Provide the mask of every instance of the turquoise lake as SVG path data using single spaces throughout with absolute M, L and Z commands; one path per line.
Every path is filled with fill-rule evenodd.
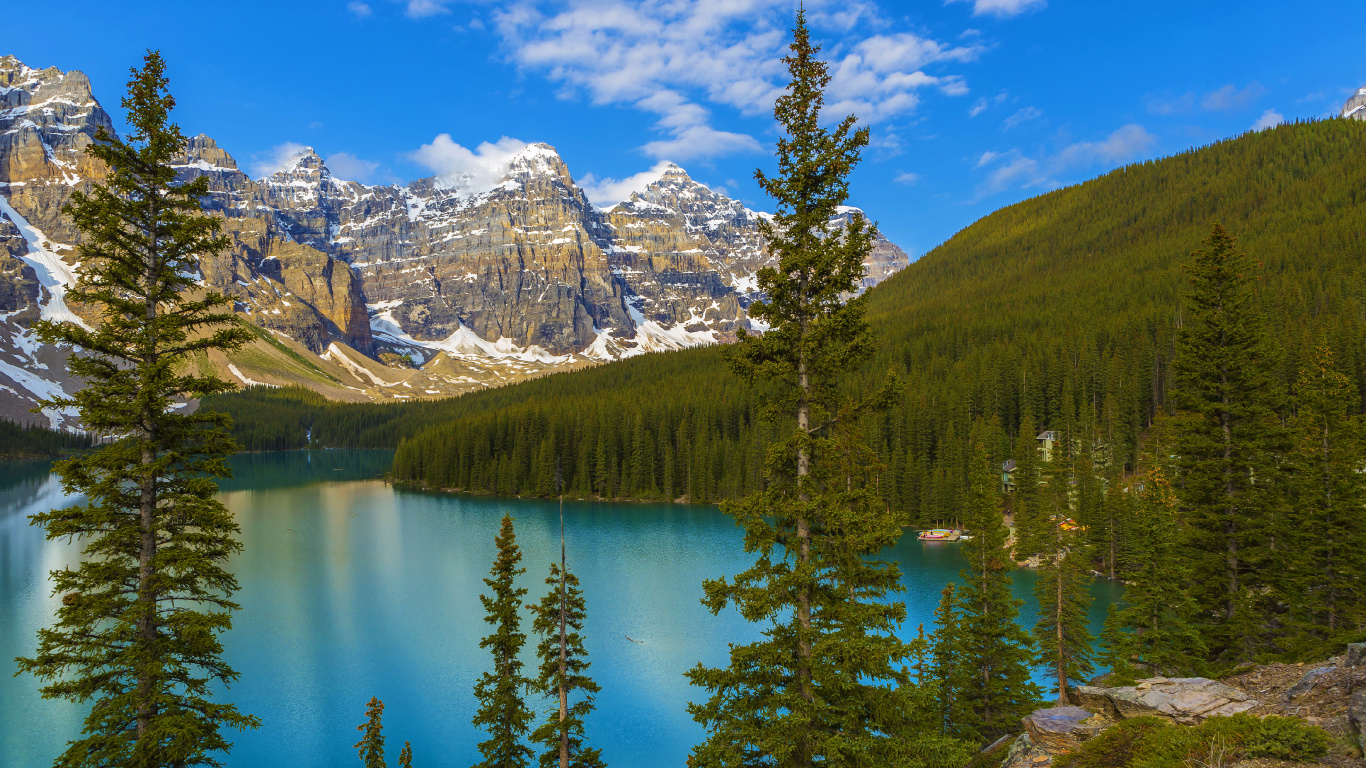
M 228 660 L 242 677 L 224 696 L 264 722 L 260 730 L 228 734 L 236 746 L 223 762 L 232 768 L 316 768 L 359 764 L 353 745 L 370 696 L 382 698 L 391 764 L 404 740 L 412 742 L 415 766 L 469 766 L 478 761 L 472 686 L 487 662 L 477 643 L 487 630 L 478 598 L 493 555 L 493 539 L 503 513 L 514 515 L 530 602 L 539 599 L 549 563 L 558 557 L 558 508 L 554 502 L 420 493 L 396 489 L 380 480 L 393 454 L 381 451 L 314 451 L 241 455 L 234 459 L 236 477 L 223 483 L 222 498 L 241 524 L 245 551 L 231 563 L 242 587 L 235 599 L 243 606 L 224 640 Z M 714 617 L 699 603 L 703 579 L 736 573 L 747 565 L 738 528 L 714 506 L 565 502 L 569 564 L 582 580 L 588 609 L 586 643 L 601 693 L 588 726 L 590 741 L 613 768 L 681 767 L 703 732 L 686 714 L 686 702 L 702 693 L 690 688 L 682 673 L 699 662 L 716 666 L 726 659 L 727 644 L 756 640 L 759 631 L 731 611 Z M 15 677 L 14 657 L 32 653 L 38 628 L 49 623 L 55 606 L 47 581 L 48 571 L 76 562 L 77 547 L 46 541 L 26 516 L 66 502 L 46 463 L 0 465 L 0 764 L 10 768 L 46 768 L 79 731 L 86 707 L 39 698 L 34 677 Z M 903 568 L 909 618 L 903 633 L 910 637 L 922 621 L 929 631 L 941 588 L 964 567 L 957 544 L 923 544 L 908 534 L 889 555 Z M 1013 582 L 1025 625 L 1032 624 L 1034 573 L 1017 570 Z M 1116 585 L 1098 581 L 1090 617 L 1097 634 L 1109 603 L 1120 595 Z

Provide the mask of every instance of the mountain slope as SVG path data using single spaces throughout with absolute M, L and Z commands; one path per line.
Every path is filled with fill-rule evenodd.
M 205 175 L 211 183 L 205 208 L 222 217 L 233 244 L 229 252 L 201 263 L 201 283 L 231 295 L 242 318 L 268 333 L 241 352 L 203 362 L 224 377 L 244 384 L 301 385 L 340 400 L 390 401 L 451 395 L 650 352 L 725 342 L 746 324 L 754 272 L 768 260 L 756 223 L 763 216 L 696 182 L 675 165 L 618 205 L 604 211 L 592 206 L 553 147 L 528 144 L 487 173 L 422 179 L 407 185 L 370 186 L 337 178 L 310 148 L 264 179 L 251 180 L 212 138 L 201 134 L 190 139 L 178 168 L 183 180 Z M 13 276 L 11 290 L 0 294 L 0 391 L 0 414 L 23 418 L 34 400 L 73 386 L 61 373 L 61 356 L 36 344 L 27 329 L 37 315 L 97 321 L 88 308 L 65 306 L 61 293 L 73 281 L 78 234 L 60 210 L 72 194 L 102 180 L 105 169 L 83 153 L 99 131 L 113 126 L 82 73 L 33 69 L 7 55 L 0 62 L 0 270 Z M 907 256 L 883 239 L 867 270 L 870 285 L 907 264 Z M 70 424 L 71 414 L 47 413 L 51 425 Z
M 1092 429 L 1101 444 L 1095 459 L 1116 469 L 1133 468 L 1140 435 L 1167 399 L 1174 334 L 1181 317 L 1182 267 L 1216 222 L 1224 224 L 1265 265 L 1258 284 L 1279 356 L 1277 385 L 1287 389 L 1310 345 L 1325 340 L 1366 391 L 1366 166 L 1366 122 L 1337 119 L 1275 128 L 1124 169 L 1011 206 L 984 218 L 868 293 L 870 317 L 881 342 L 878 354 L 862 375 L 870 382 L 892 369 L 908 386 L 902 405 L 869 427 L 886 467 L 880 492 L 917 522 L 952 517 L 965 484 L 968 430 L 978 416 L 989 451 L 1004 462 L 1034 438 L 1017 432 L 1024 412 L 1031 412 L 1039 429 Z M 743 384 L 726 374 L 719 350 L 711 349 L 563 376 L 458 400 L 424 416 L 435 425 L 404 442 L 395 461 L 396 476 L 438 486 L 520 493 L 537 493 L 547 450 L 561 457 L 576 492 L 613 495 L 661 497 L 689 489 L 694 499 L 714 499 L 756 487 L 758 450 L 764 437 Z M 388 440 L 414 430 L 419 419 L 396 412 Z

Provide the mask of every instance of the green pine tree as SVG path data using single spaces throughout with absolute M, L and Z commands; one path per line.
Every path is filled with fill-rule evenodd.
M 902 519 L 878 498 L 873 485 L 879 466 L 856 430 L 861 416 L 887 405 L 893 391 L 883 388 L 856 402 L 845 396 L 846 374 L 872 353 L 863 299 L 849 297 L 863 277 L 863 261 L 872 246 L 873 227 L 859 214 L 841 229 L 829 223 L 848 196 L 848 177 L 869 137 L 851 115 L 829 130 L 821 127 L 822 93 L 830 78 L 799 10 L 787 62 L 791 86 L 777 101 L 774 114 L 783 131 L 778 140 L 778 176 L 755 173 L 759 184 L 778 204 L 773 223 L 760 225 L 779 266 L 761 269 L 757 282 L 766 299 L 750 306 L 750 314 L 771 327 L 763 336 L 744 335 L 728 356 L 734 371 L 760 384 L 761 412 L 778 428 L 766 457 L 766 489 L 724 507 L 744 529 L 745 551 L 758 555 L 755 564 L 732 579 L 706 581 L 704 602 L 713 613 L 732 605 L 749 620 L 768 624 L 763 641 L 731 647 L 729 666 L 712 669 L 699 665 L 687 676 L 710 697 L 688 708 L 709 734 L 693 755 L 694 766 L 790 765 L 795 767 L 856 765 L 901 760 L 914 743 L 888 736 L 887 729 L 905 715 L 878 695 L 906 681 L 906 646 L 894 634 L 905 613 L 904 603 L 886 599 L 903 588 L 895 565 L 874 558 L 899 538 Z M 712 439 L 717 462 L 724 457 L 722 441 Z
M 941 591 L 941 600 L 935 612 L 936 627 L 931 639 L 931 676 L 936 696 L 934 730 L 945 736 L 958 736 L 968 718 L 963 707 L 962 691 L 970 682 L 966 676 L 967 670 L 964 664 L 965 647 L 960 620 L 960 610 L 955 583 L 949 582 Z
M 1191 576 L 1179 543 L 1181 535 L 1178 527 L 1176 494 L 1160 468 L 1154 467 L 1145 476 L 1134 511 L 1131 559 L 1127 569 L 1131 580 L 1125 592 L 1125 608 L 1119 612 L 1119 621 L 1129 632 L 1123 635 L 1123 642 L 1110 651 L 1129 667 L 1135 667 L 1145 672 L 1169 675 L 1197 671 L 1206 650 L 1196 624 L 1198 607 L 1190 595 L 1189 585 Z
M 1029 664 L 1033 656 L 1030 637 L 1016 622 L 1021 601 L 1011 597 L 1009 572 L 1014 565 L 1006 545 L 1008 534 L 1002 516 L 998 492 L 998 477 L 983 445 L 975 440 L 969 470 L 970 485 L 964 521 L 973 538 L 963 543 L 962 552 L 970 567 L 961 574 L 965 580 L 960 599 L 961 662 L 966 673 L 959 695 L 965 715 L 959 733 L 985 743 L 1019 728 L 1020 719 L 1034 709 L 1040 698 L 1040 690 L 1030 679 Z
M 493 594 L 479 596 L 487 615 L 484 620 L 494 626 L 494 631 L 480 641 L 480 647 L 488 650 L 492 657 L 492 670 L 482 674 L 474 690 L 480 706 L 473 720 L 474 725 L 487 731 L 489 738 L 477 746 L 483 759 L 475 768 L 526 768 L 533 752 L 521 739 L 529 729 L 532 714 L 524 702 L 523 693 L 531 682 L 522 673 L 523 663 L 518 656 L 527 638 L 520 630 L 520 607 L 527 590 L 513 587 L 515 578 L 526 570 L 517 566 L 522 557 L 516 541 L 512 517 L 504 515 L 495 543 L 497 555 L 489 577 L 483 580 Z
M 1238 249 L 1235 239 L 1218 225 L 1188 266 L 1189 286 L 1174 367 L 1178 378 L 1177 405 L 1194 417 L 1184 420 L 1176 451 L 1181 458 L 1181 496 L 1192 568 L 1191 586 L 1201 610 L 1208 650 L 1229 662 L 1250 657 L 1258 650 L 1257 633 L 1264 609 L 1257 599 L 1276 566 L 1268 530 L 1276 482 L 1271 457 L 1275 435 L 1265 344 L 1253 286 L 1259 264 Z M 1239 616 L 1239 607 L 1255 611 L 1251 616 Z
M 539 764 L 544 768 L 602 768 L 600 750 L 585 747 L 584 719 L 594 708 L 594 697 L 601 689 L 587 674 L 589 663 L 583 643 L 582 631 L 586 615 L 586 607 L 578 578 L 563 565 L 552 563 L 546 583 L 551 589 L 534 609 L 533 631 L 541 637 L 537 650 L 540 666 L 535 688 L 554 699 L 557 705 L 548 712 L 547 719 L 530 737 L 533 742 L 543 746 Z
M 134 69 L 123 104 L 132 130 L 126 142 L 101 130 L 87 151 L 110 170 L 106 181 L 87 194 L 75 192 L 66 211 L 82 234 L 77 282 L 66 297 L 100 311 L 96 329 L 79 322 L 40 322 L 35 327 L 43 342 L 74 347 L 68 370 L 86 386 L 71 397 L 43 401 L 45 407 L 75 407 L 90 433 L 120 436 L 97 451 L 57 464 L 66 492 L 85 496 L 84 503 L 32 516 L 51 540 L 81 539 L 85 557 L 77 567 L 51 572 L 55 592 L 63 595 L 54 626 L 40 630 L 35 656 L 17 660 L 19 669 L 45 680 L 42 696 L 94 703 L 81 732 L 57 762 L 66 766 L 219 765 L 214 755 L 230 748 L 221 728 L 256 728 L 260 722 L 210 698 L 214 684 L 230 685 L 238 676 L 223 660 L 219 636 L 230 627 L 237 581 L 224 565 L 242 547 L 234 537 L 240 529 L 216 496 L 215 478 L 231 475 L 225 459 L 236 451 L 224 414 L 176 411 L 183 402 L 232 388 L 213 376 L 194 376 L 190 359 L 209 350 L 233 350 L 251 336 L 225 308 L 229 299 L 216 291 L 201 291 L 192 277 L 200 259 L 228 247 L 228 238 L 219 236 L 219 220 L 201 213 L 200 200 L 209 193 L 206 179 L 178 185 L 174 165 L 182 157 L 187 142 L 169 116 L 173 103 L 160 54 L 148 51 L 141 69 Z
M 1028 410 L 1022 418 L 1016 441 L 1016 469 L 1014 473 L 1014 488 L 1011 499 L 1015 529 L 1016 542 L 1013 555 L 1017 561 L 1023 561 L 1038 554 L 1043 549 L 1042 534 L 1046 529 L 1041 525 L 1042 509 L 1041 485 L 1044 480 L 1041 459 L 1037 442 L 1038 431 L 1032 414 Z
M 1093 638 L 1088 626 L 1088 612 L 1092 599 L 1088 589 L 1093 580 L 1088 572 L 1089 554 L 1083 543 L 1083 534 L 1078 530 L 1068 530 L 1058 521 L 1053 521 L 1039 564 L 1039 576 L 1035 586 L 1035 594 L 1039 604 L 1039 619 L 1033 631 L 1039 653 L 1038 661 L 1056 682 L 1058 706 L 1068 705 L 1068 681 L 1085 680 L 1095 671 L 1090 658 Z
M 412 768 L 412 750 L 410 742 L 405 741 L 402 750 L 400 751 L 399 762 L 400 768 Z
M 1108 669 L 1111 675 L 1107 685 L 1114 686 L 1134 685 L 1135 675 L 1127 654 L 1129 634 L 1124 628 L 1119 603 L 1111 603 L 1107 608 L 1106 617 L 1100 637 L 1096 658 L 1099 663 Z
M 1297 409 L 1294 463 L 1298 476 L 1289 537 L 1295 565 L 1283 590 L 1291 611 L 1293 643 L 1300 655 L 1319 657 L 1348 641 L 1349 634 L 1359 633 L 1366 615 L 1366 517 L 1362 511 L 1366 506 L 1366 444 L 1356 382 L 1341 370 L 1330 347 L 1321 344 L 1301 371 L 1295 389 Z
M 372 697 L 366 708 L 367 722 L 357 726 L 357 730 L 362 732 L 362 739 L 355 745 L 364 768 L 386 768 L 386 763 L 384 757 L 384 745 L 385 739 L 383 735 L 382 716 L 384 705 L 377 697 Z

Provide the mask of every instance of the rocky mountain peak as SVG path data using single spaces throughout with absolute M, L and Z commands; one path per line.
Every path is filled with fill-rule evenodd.
M 523 182 L 538 178 L 547 178 L 560 181 L 567 186 L 573 186 L 572 177 L 567 166 L 554 147 L 544 143 L 532 143 L 513 156 L 509 163 L 504 179 L 514 181 Z
M 239 170 L 235 160 L 224 150 L 219 147 L 214 139 L 202 133 L 189 139 L 187 143 L 185 165 L 196 166 L 204 170 Z
M 1366 85 L 1356 91 L 1354 95 L 1347 100 L 1341 111 L 1341 117 L 1362 120 L 1366 120 Z

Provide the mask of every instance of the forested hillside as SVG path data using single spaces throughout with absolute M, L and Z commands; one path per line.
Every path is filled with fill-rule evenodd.
M 19 424 L 0 418 L 0 458 L 10 459 L 21 458 L 54 457 L 72 453 L 76 451 L 89 448 L 92 444 L 90 437 L 84 434 L 49 429 L 35 424 Z
M 869 428 L 884 467 L 879 489 L 887 501 L 917 523 L 956 517 L 967 478 L 969 427 L 978 416 L 986 420 L 988 449 L 996 461 L 1018 457 L 1022 440 L 1033 446 L 1035 436 L 1018 434 L 1026 413 L 1037 427 L 1095 436 L 1097 472 L 1112 473 L 1134 466 L 1139 438 L 1166 401 L 1176 330 L 1181 322 L 1182 267 L 1215 223 L 1222 223 L 1261 263 L 1258 292 L 1276 343 L 1278 386 L 1288 386 L 1312 342 L 1322 333 L 1359 385 L 1366 383 L 1362 352 L 1366 290 L 1366 123 L 1336 119 L 1284 126 L 1121 169 L 1089 182 L 1033 198 L 982 219 L 866 295 L 880 353 L 862 374 L 869 386 L 892 370 L 906 383 L 902 404 Z M 238 434 L 248 448 L 298 447 L 308 426 L 322 446 L 398 446 L 394 476 L 435 487 L 504 493 L 549 494 L 557 458 L 570 493 L 605 497 L 722 499 L 757 487 L 766 426 L 759 424 L 748 385 L 730 375 L 718 348 L 647 357 L 436 403 L 389 406 L 342 406 L 313 402 L 287 407 L 280 392 L 233 395 L 209 404 L 238 416 Z

